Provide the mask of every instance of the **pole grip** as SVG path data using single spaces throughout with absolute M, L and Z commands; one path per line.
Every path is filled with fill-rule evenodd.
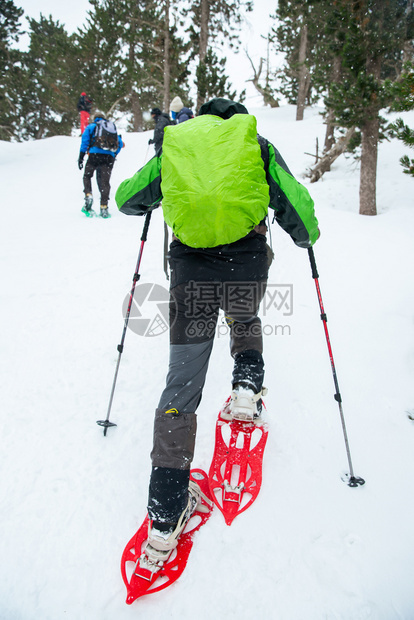
M 313 279 L 318 279 L 319 275 L 317 269 L 316 262 L 313 250 L 313 247 L 309 247 L 311 248 L 308 248 L 308 254 L 311 266 L 312 274 Z
M 149 227 L 151 217 L 152 213 L 152 210 L 151 210 L 146 213 L 146 216 L 143 229 L 143 230 L 141 238 L 141 241 L 145 242 L 147 239 L 147 235 Z

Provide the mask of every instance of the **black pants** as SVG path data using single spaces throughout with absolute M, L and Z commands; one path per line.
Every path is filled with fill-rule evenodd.
M 100 201 L 101 205 L 107 205 L 109 200 L 110 188 L 110 179 L 115 159 L 112 155 L 108 155 L 99 153 L 93 153 L 89 155 L 85 168 L 83 177 L 84 189 L 85 194 L 92 194 L 92 185 L 91 180 L 96 169 L 96 178 L 101 197 Z
M 195 447 L 196 429 L 196 411 L 200 402 L 216 331 L 219 308 L 223 309 L 230 336 L 230 349 L 234 362 L 232 385 L 245 380 L 258 392 L 262 387 L 264 374 L 263 349 L 261 323 L 257 313 L 266 288 L 268 269 L 268 256 L 265 236 L 251 232 L 247 237 L 235 243 L 210 249 L 194 249 L 175 241 L 171 244 L 170 253 L 171 279 L 170 306 L 170 358 L 166 386 L 161 396 L 155 415 L 153 448 L 151 455 L 153 465 L 149 491 L 148 511 L 151 518 L 159 522 L 176 522 L 187 503 L 189 473 Z

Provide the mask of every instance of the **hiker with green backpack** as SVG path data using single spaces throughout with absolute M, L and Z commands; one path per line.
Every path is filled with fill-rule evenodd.
M 129 215 L 143 215 L 162 204 L 164 219 L 174 232 L 169 255 L 171 274 L 170 297 L 170 358 L 166 384 L 155 412 L 154 437 L 148 504 L 150 526 L 145 554 L 149 559 L 169 556 L 189 517 L 189 478 L 196 437 L 196 411 L 200 403 L 217 324 L 219 309 L 224 311 L 230 334 L 230 351 L 234 360 L 229 415 L 235 420 L 252 421 L 261 416 L 261 398 L 265 393 L 262 331 L 258 311 L 265 292 L 272 252 L 266 242 L 268 206 L 273 210 L 278 223 L 300 248 L 310 248 L 320 235 L 312 198 L 307 189 L 294 178 L 276 148 L 266 139 L 257 134 L 256 119 L 241 104 L 218 97 L 202 105 L 198 116 L 183 123 L 165 128 L 162 154 L 157 154 L 132 177 L 121 184 L 115 196 L 119 211 Z
M 111 121 L 107 120 L 103 112 L 96 111 L 94 115 L 93 122 L 86 127 L 83 133 L 78 161 L 78 167 L 82 171 L 85 154 L 89 154 L 84 173 L 83 178 L 85 201 L 82 211 L 89 217 L 96 215 L 92 207 L 93 202 L 92 191 L 92 177 L 96 170 L 96 178 L 100 195 L 100 217 L 105 218 L 110 217 L 108 209 L 108 205 L 110 192 L 110 179 L 116 156 L 125 145 L 117 131 L 115 124 Z

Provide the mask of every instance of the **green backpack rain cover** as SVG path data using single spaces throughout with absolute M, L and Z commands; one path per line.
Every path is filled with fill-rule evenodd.
M 162 206 L 165 220 L 181 242 L 192 247 L 213 247 L 234 242 L 245 236 L 266 216 L 269 203 L 269 191 L 257 136 L 256 118 L 252 115 L 236 114 L 227 120 L 211 115 L 203 115 L 175 126 L 165 128 L 163 146 L 161 176 Z

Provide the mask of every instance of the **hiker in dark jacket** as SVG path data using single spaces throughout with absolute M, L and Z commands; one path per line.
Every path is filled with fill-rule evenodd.
M 194 117 L 192 110 L 187 107 L 185 107 L 180 97 L 176 96 L 172 101 L 170 105 L 170 109 L 173 121 L 174 119 L 177 124 L 179 124 L 186 121 Z
M 168 114 L 163 112 L 158 108 L 153 108 L 151 111 L 151 115 L 155 122 L 154 137 L 149 140 L 148 144 L 154 144 L 154 146 L 156 153 L 161 149 L 163 141 L 165 127 L 172 124 L 171 120 Z
M 89 122 L 90 114 L 92 107 L 93 100 L 89 98 L 85 92 L 82 92 L 80 97 L 78 101 L 77 108 L 80 113 L 81 135 L 84 131 Z
M 96 110 L 93 122 L 87 126 L 82 136 L 80 151 L 78 161 L 79 170 L 83 168 L 83 160 L 87 152 L 89 155 L 85 168 L 83 179 L 85 199 L 85 203 L 82 211 L 88 216 L 93 215 L 92 178 L 96 169 L 96 178 L 100 194 L 100 213 L 101 217 L 105 218 L 109 217 L 108 205 L 110 192 L 110 179 L 116 156 L 125 145 L 120 135 L 116 134 L 113 148 L 101 148 L 96 142 L 95 136 L 97 127 L 100 121 L 106 121 L 105 116 L 102 112 Z
M 234 361 L 231 398 L 226 409 L 230 419 L 250 422 L 261 416 L 261 399 L 265 392 L 262 330 L 258 310 L 266 289 L 271 253 L 266 241 L 268 207 L 274 210 L 277 221 L 299 247 L 309 248 L 317 241 L 319 232 L 313 201 L 307 189 L 294 178 L 276 148 L 267 140 L 257 134 L 256 119 L 240 104 L 219 97 L 201 106 L 198 117 L 165 130 L 162 157 L 155 156 L 131 178 L 122 183 L 115 194 L 119 210 L 127 214 L 142 215 L 162 203 L 163 216 L 175 235 L 170 247 L 171 287 L 170 294 L 170 358 L 166 384 L 155 412 L 154 435 L 148 505 L 150 524 L 145 555 L 156 571 L 160 560 L 167 561 L 191 513 L 192 500 L 188 493 L 199 495 L 189 483 L 190 469 L 194 453 L 197 421 L 196 410 L 200 404 L 220 309 L 224 311 L 230 335 L 230 350 Z

